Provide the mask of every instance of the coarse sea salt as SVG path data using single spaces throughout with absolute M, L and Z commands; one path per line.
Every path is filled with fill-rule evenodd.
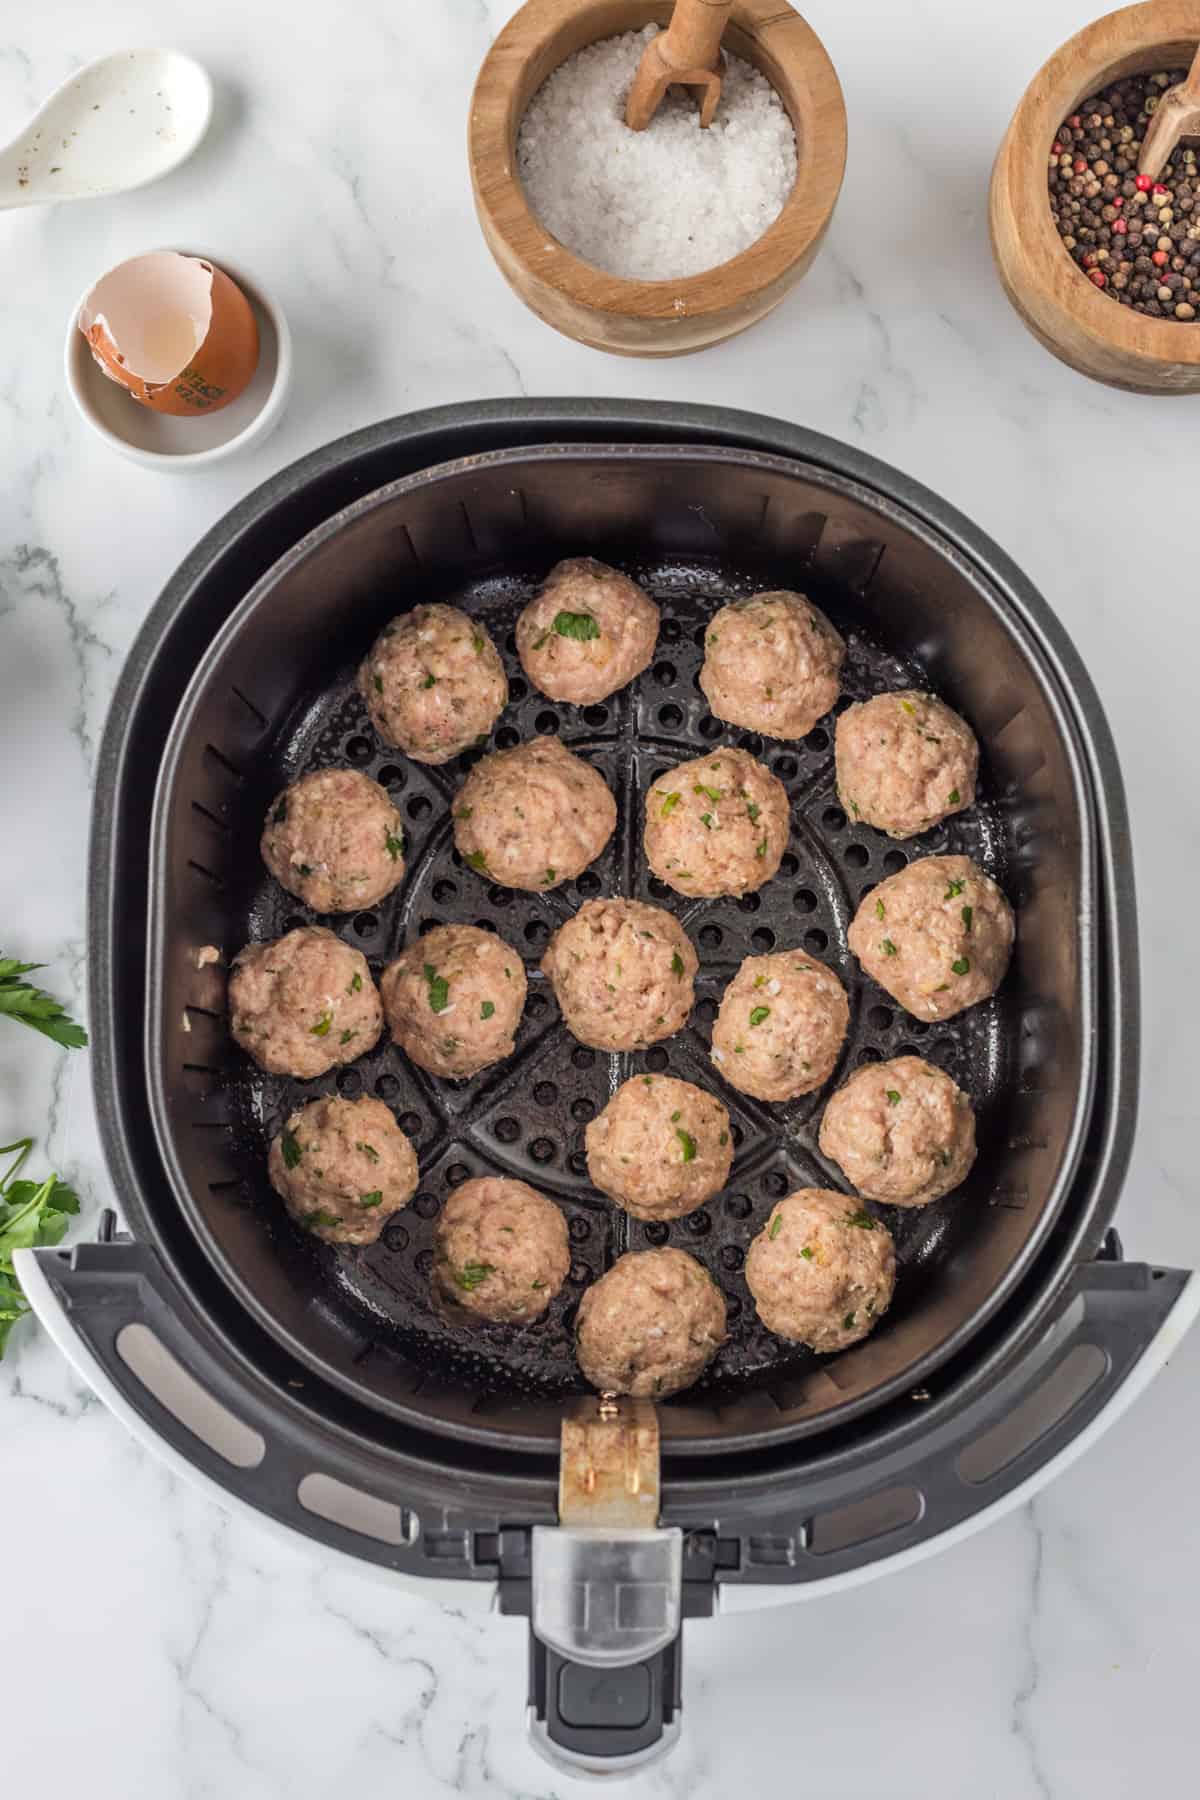
M 713 125 L 701 131 L 695 93 L 672 88 L 646 132 L 634 133 L 623 123 L 626 98 L 645 47 L 655 34 L 653 26 L 599 42 L 572 55 L 541 86 L 524 115 L 518 141 L 518 171 L 530 205 L 542 225 L 573 253 L 606 273 L 639 280 L 678 279 L 699 273 L 731 259 L 761 236 L 778 216 L 796 179 L 797 147 L 791 120 L 771 84 L 747 62 L 727 53 L 722 96 Z

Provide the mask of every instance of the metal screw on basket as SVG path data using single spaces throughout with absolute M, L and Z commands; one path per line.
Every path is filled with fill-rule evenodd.
M 724 64 L 720 43 L 732 6 L 732 0 L 678 0 L 671 22 L 666 31 L 658 33 L 646 48 L 627 100 L 626 123 L 633 131 L 646 130 L 672 84 L 699 88 L 700 124 L 703 129 L 711 124 L 721 96 Z

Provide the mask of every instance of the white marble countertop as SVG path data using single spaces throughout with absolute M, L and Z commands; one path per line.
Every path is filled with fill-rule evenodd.
M 510 0 L 364 0 L 317 15 L 276 0 L 111 0 L 102 8 L 44 0 L 7 13 L 0 37 L 0 137 L 81 61 L 123 44 L 170 42 L 203 60 L 219 85 L 215 129 L 195 160 L 167 181 L 119 200 L 0 217 L 0 752 L 4 767 L 0 905 L 4 951 L 49 962 L 48 984 L 80 1005 L 85 954 L 84 873 L 91 774 L 109 690 L 143 615 L 189 545 L 247 489 L 309 448 L 372 419 L 444 401 L 525 393 L 703 398 L 773 412 L 860 444 L 944 493 L 1011 550 L 1067 623 L 1110 710 L 1133 812 L 1144 960 L 1144 1108 L 1119 1224 L 1131 1255 L 1200 1264 L 1200 1222 L 1186 1173 L 1196 1115 L 1194 895 L 1200 870 L 1195 779 L 1195 414 L 1200 402 L 1151 402 L 1091 386 L 1045 356 L 1001 298 L 986 247 L 989 160 L 1033 68 L 1087 17 L 1079 0 L 1014 0 L 985 19 L 948 0 L 891 6 L 812 0 L 808 10 L 845 82 L 852 136 L 848 179 L 826 250 L 798 294 L 757 331 L 701 358 L 657 365 L 602 358 L 556 336 L 520 307 L 494 270 L 474 224 L 462 145 L 472 76 Z M 165 1800 L 562 1794 L 566 1788 L 523 1743 L 523 1625 L 444 1612 L 281 1543 L 175 1481 L 91 1400 L 43 1335 L 24 1325 L 0 1369 L 0 1471 L 4 1503 L 0 1705 L 6 1792 Z M 1114 1800 L 1187 1786 L 1194 1736 L 1193 1625 L 1200 1594 L 1195 1518 L 1200 1340 L 1194 1335 L 1146 1396 L 1079 1465 L 1023 1512 L 929 1563 L 844 1596 L 689 1630 L 685 1744 L 671 1762 L 620 1791 L 719 1800 L 730 1793 Z M 259 273 L 284 301 L 295 333 L 299 376 L 285 425 L 258 453 L 203 476 L 170 480 L 117 461 L 75 421 L 59 376 L 66 312 L 89 279 L 123 256 L 163 242 L 194 243 Z M 81 1186 L 86 1230 L 111 1196 L 91 1117 L 87 1067 L 11 1026 L 0 1032 L 0 1139 L 36 1131 L 40 1155 Z

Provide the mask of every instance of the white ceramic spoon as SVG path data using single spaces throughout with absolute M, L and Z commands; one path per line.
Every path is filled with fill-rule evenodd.
M 212 112 L 212 84 L 205 70 L 190 58 L 172 50 L 150 49 L 117 52 L 85 66 L 50 96 L 19 135 L 0 150 L 0 209 L 97 197 L 136 188 L 167 174 L 192 153 L 205 134 Z

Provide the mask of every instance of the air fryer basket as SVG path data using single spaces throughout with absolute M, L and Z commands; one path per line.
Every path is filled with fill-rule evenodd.
M 1013 1290 L 1051 1228 L 1070 1186 L 1093 1096 L 1093 822 L 1074 729 L 1040 649 L 998 587 L 919 515 L 833 472 L 739 449 L 578 446 L 494 452 L 400 480 L 351 505 L 282 557 L 227 620 L 192 680 L 162 763 L 156 800 L 147 1066 L 159 1148 L 200 1246 L 254 1317 L 309 1367 L 375 1411 L 477 1444 L 552 1450 L 565 1395 L 578 1385 L 569 1330 L 581 1290 L 624 1248 L 671 1241 L 702 1258 L 729 1297 L 731 1338 L 704 1384 L 661 1410 L 666 1449 L 710 1452 L 824 1431 L 911 1387 L 962 1347 Z M 825 1093 L 772 1110 L 730 1090 L 707 1062 L 708 1027 L 721 989 L 742 956 L 773 946 L 801 945 L 836 968 L 852 992 L 852 1028 L 838 1078 L 865 1059 L 914 1051 L 948 1069 L 980 1107 L 980 1161 L 963 1191 L 926 1210 L 880 1209 L 896 1233 L 901 1271 L 895 1306 L 873 1338 L 833 1361 L 782 1344 L 759 1327 L 740 1271 L 746 1247 L 776 1198 L 798 1184 L 845 1185 L 814 1147 Z M 312 917 L 264 876 L 256 841 L 268 799 L 288 778 L 331 762 L 350 762 L 386 783 L 405 814 L 410 872 L 399 894 L 371 912 L 329 922 L 380 967 L 429 923 L 461 919 L 499 930 L 526 958 L 534 980 L 515 1059 L 467 1085 L 434 1083 L 385 1045 L 347 1070 L 307 1085 L 261 1076 L 227 1040 L 222 971 L 197 967 L 197 949 L 272 936 Z M 493 888 L 459 863 L 449 831 L 449 800 L 470 761 L 424 770 L 378 743 L 353 688 L 353 671 L 375 632 L 396 610 L 437 598 L 483 617 L 507 658 L 513 695 L 491 747 L 552 730 L 600 767 L 618 794 L 622 823 L 611 847 L 577 882 L 541 896 Z M 833 794 L 831 732 L 823 725 L 800 745 L 763 742 L 713 721 L 695 685 L 704 622 L 723 598 L 778 585 L 805 589 L 850 639 L 845 688 L 852 699 L 896 685 L 929 684 L 972 721 L 984 747 L 980 806 L 910 845 L 847 821 Z M 846 954 L 845 928 L 863 892 L 910 856 L 945 851 L 973 854 L 1009 893 L 1019 913 L 1015 965 L 995 1002 L 930 1028 L 902 1014 Z M 702 953 L 697 1007 L 685 1035 L 636 1056 L 609 1058 L 573 1044 L 535 967 L 549 932 L 588 895 L 632 892 L 676 910 Z M 718 742 L 740 742 L 772 766 L 792 796 L 793 837 L 779 877 L 743 901 L 686 902 L 649 881 L 640 852 L 640 796 L 661 770 Z M 371 1250 L 338 1254 L 291 1227 L 265 1181 L 266 1144 L 298 1101 L 331 1091 L 380 1094 L 415 1138 L 423 1170 L 418 1196 Z M 485 1169 L 520 1175 L 555 1195 L 567 1212 L 575 1259 L 567 1286 L 542 1324 L 528 1331 L 450 1326 L 428 1302 L 433 1222 L 449 1187 Z M 663 1067 L 718 1090 L 734 1115 L 737 1157 L 727 1190 L 707 1208 L 667 1227 L 632 1222 L 589 1189 L 582 1157 L 582 1129 L 627 1073 Z M 512 651 L 511 624 L 537 580 L 557 557 L 582 552 L 620 564 L 650 589 L 664 609 L 657 661 L 632 689 L 582 713 L 530 693 Z

